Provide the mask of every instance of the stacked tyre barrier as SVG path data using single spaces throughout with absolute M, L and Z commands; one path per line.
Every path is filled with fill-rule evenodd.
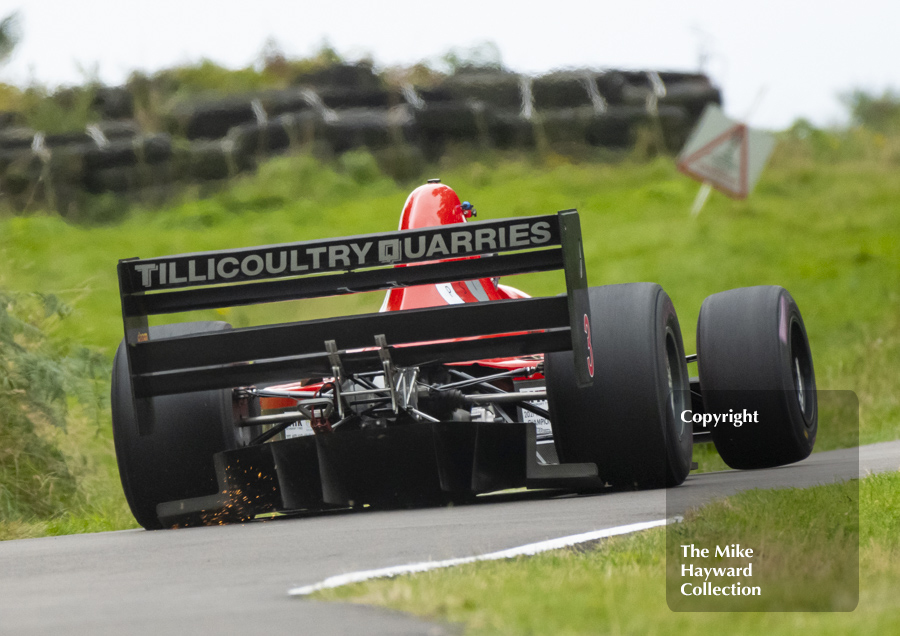
M 647 128 L 659 133 L 665 150 L 678 151 L 707 103 L 721 104 L 721 92 L 702 74 L 664 72 L 578 71 L 556 72 L 534 78 L 503 71 L 458 73 L 433 86 L 419 87 L 408 84 L 392 88 L 365 86 L 307 86 L 285 91 L 270 91 L 253 96 L 186 103 L 173 110 L 169 118 L 170 131 L 191 140 L 224 138 L 239 126 L 241 135 L 269 135 L 282 140 L 271 148 L 261 147 L 262 152 L 283 150 L 285 133 L 290 141 L 295 124 L 303 123 L 305 133 L 292 139 L 325 141 L 336 154 L 363 145 L 373 150 L 402 142 L 420 146 L 432 158 L 438 157 L 448 143 L 469 142 L 492 148 L 532 148 L 540 144 L 582 144 L 614 148 L 629 148 L 634 142 L 637 130 Z
M 134 100 L 123 87 L 98 89 L 94 109 L 103 119 L 80 132 L 53 135 L 17 126 L 12 122 L 0 123 L 0 192 L 17 211 L 43 203 L 66 215 L 81 193 L 125 195 L 139 199 L 165 192 L 175 183 L 220 181 L 254 169 L 262 158 L 282 153 L 310 151 L 326 159 L 362 147 L 373 153 L 386 173 L 398 178 L 415 177 L 425 162 L 437 160 L 450 146 L 461 144 L 483 149 L 517 149 L 564 152 L 579 146 L 628 150 L 642 132 L 651 136 L 659 150 L 677 153 L 708 102 L 721 104 L 721 93 L 704 74 L 651 71 L 559 71 L 535 77 L 497 70 L 472 69 L 458 72 L 426 85 L 386 81 L 364 65 L 339 65 L 329 71 L 307 76 L 295 87 L 237 96 L 210 96 L 176 104 L 160 117 L 162 130 L 148 131 L 134 122 Z
M 103 122 L 89 126 L 85 132 L 49 135 L 23 128 L 13 128 L 0 131 L 0 191 L 13 209 L 21 211 L 42 203 L 47 204 L 67 217 L 82 194 L 92 195 L 105 193 L 134 194 L 153 188 L 167 189 L 174 179 L 173 144 L 170 136 L 162 133 L 142 133 L 133 122 Z

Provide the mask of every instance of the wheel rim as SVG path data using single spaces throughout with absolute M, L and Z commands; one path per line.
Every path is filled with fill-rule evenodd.
M 681 363 L 682 361 L 674 332 L 671 327 L 667 327 L 666 334 L 666 368 L 669 393 L 667 403 L 670 421 L 674 421 L 679 441 L 683 438 L 686 426 L 679 414 L 685 410 L 686 394 L 686 385 Z
M 795 318 L 791 325 L 791 370 L 795 395 L 802 414 L 808 427 L 813 414 L 815 399 L 815 382 L 810 352 L 801 326 Z

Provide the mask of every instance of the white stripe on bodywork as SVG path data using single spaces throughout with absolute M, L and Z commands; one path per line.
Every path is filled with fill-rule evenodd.
M 379 313 L 388 311 L 388 305 L 391 293 L 394 290 L 387 290 L 385 294 L 383 302 L 381 308 L 379 309 Z
M 434 285 L 438 293 L 448 304 L 464 304 L 465 300 L 458 294 L 454 288 L 452 283 L 443 283 Z M 478 279 L 473 281 L 465 281 L 464 283 L 469 292 L 474 296 L 476 300 L 482 302 L 490 300 L 483 286 Z M 388 306 L 391 290 L 387 290 L 381 307 L 379 311 L 384 312 L 388 310 Z
M 449 304 L 462 304 L 465 302 L 457 293 L 454 289 L 451 283 L 441 283 L 435 285 L 435 287 L 441 297 Z
M 489 298 L 480 280 L 474 280 L 470 281 L 465 281 L 465 285 L 473 296 L 480 302 L 489 301 Z
M 291 596 L 305 596 L 321 590 L 334 588 L 377 578 L 388 578 L 404 574 L 417 573 L 437 569 L 457 566 L 475 562 L 506 559 L 522 556 L 531 556 L 546 551 L 564 548 L 583 543 L 619 535 L 627 534 L 665 525 L 669 523 L 680 521 L 680 516 L 670 520 L 663 519 L 620 526 L 557 538 L 485 554 L 439 561 L 430 561 L 355 572 L 333 576 L 315 584 L 291 588 L 287 594 Z

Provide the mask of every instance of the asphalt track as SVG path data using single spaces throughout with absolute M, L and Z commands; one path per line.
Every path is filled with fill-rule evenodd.
M 818 453 L 795 465 L 758 471 L 732 471 L 692 475 L 683 486 L 668 491 L 620 492 L 578 497 L 532 493 L 494 498 L 492 502 L 449 508 L 341 513 L 228 526 L 152 532 L 129 531 L 0 542 L 0 634 L 306 634 L 445 634 L 456 630 L 384 610 L 289 597 L 286 591 L 297 586 L 313 584 L 335 574 L 485 553 L 561 536 L 664 518 L 669 513 L 748 488 L 802 487 L 872 473 L 900 469 L 900 440 L 854 449 Z

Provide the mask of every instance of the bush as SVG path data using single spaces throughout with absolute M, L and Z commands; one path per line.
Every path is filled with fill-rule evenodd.
M 22 102 L 22 114 L 25 124 L 34 130 L 50 134 L 83 131 L 88 124 L 99 119 L 93 107 L 97 86 L 88 86 L 60 89 L 50 94 L 46 89 L 39 87 L 28 88 L 23 94 Z
M 886 90 L 879 96 L 860 90 L 855 90 L 841 97 L 850 111 L 853 122 L 879 133 L 887 134 L 900 132 L 900 93 L 890 90 Z
M 68 468 L 65 457 L 46 437 L 53 428 L 65 428 L 69 395 L 97 416 L 105 406 L 103 394 L 109 364 L 99 355 L 79 347 L 72 347 L 51 335 L 59 323 L 69 312 L 69 308 L 52 295 L 10 293 L 0 289 L 0 520 L 50 518 L 62 515 L 80 502 L 76 480 Z
M 341 156 L 339 162 L 343 170 L 358 184 L 363 185 L 374 182 L 383 177 L 375 157 L 368 150 L 362 149 L 348 151 Z

